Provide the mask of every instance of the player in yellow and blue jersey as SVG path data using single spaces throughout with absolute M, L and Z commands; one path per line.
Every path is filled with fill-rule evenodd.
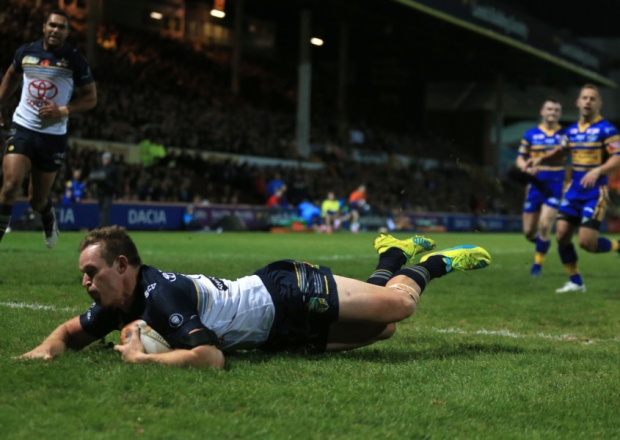
M 522 216 L 523 222 L 523 231 L 526 238 L 535 243 L 535 254 L 534 263 L 531 269 L 531 276 L 540 276 L 543 263 L 551 244 L 551 233 L 562 195 L 563 185 L 565 174 L 565 157 L 558 157 L 557 159 L 539 168 L 535 176 L 529 176 Z M 557 100 L 550 98 L 545 100 L 540 110 L 540 114 L 542 119 L 540 124 L 526 132 L 521 142 L 516 161 L 516 166 L 524 173 L 528 172 L 527 159 L 541 157 L 560 145 L 564 136 L 564 131 L 559 122 L 561 115 L 561 105 Z
M 598 87 L 587 83 L 581 89 L 576 103 L 580 114 L 579 121 L 567 128 L 564 144 L 541 157 L 528 159 L 527 165 L 537 167 L 543 164 L 553 163 L 558 157 L 571 153 L 572 180 L 560 205 L 556 228 L 556 235 L 561 260 L 569 274 L 569 281 L 562 287 L 556 290 L 557 293 L 576 292 L 585 292 L 586 288 L 577 267 L 577 254 L 572 243 L 572 237 L 578 228 L 578 245 L 586 251 L 595 253 L 620 252 L 620 242 L 599 236 L 599 231 L 607 209 L 608 201 L 608 176 L 620 167 L 620 136 L 616 128 L 601 116 L 602 101 Z

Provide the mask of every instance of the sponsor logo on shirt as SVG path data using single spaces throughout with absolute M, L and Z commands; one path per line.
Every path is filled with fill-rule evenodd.
M 38 64 L 39 62 L 39 58 L 37 57 L 29 56 L 25 56 L 22 60 L 22 64 Z
M 58 89 L 56 85 L 50 81 L 43 79 L 36 79 L 28 84 L 28 91 L 31 97 L 39 100 L 46 99 L 50 100 L 54 98 L 58 93 Z
M 150 284 L 144 292 L 145 299 L 146 298 L 148 298 L 151 291 L 155 289 L 156 285 L 156 283 L 152 283 L 154 284 Z
M 207 278 L 211 281 L 218 290 L 223 291 L 227 291 L 228 289 L 225 283 L 221 280 L 214 277 L 208 276 L 204 276 Z

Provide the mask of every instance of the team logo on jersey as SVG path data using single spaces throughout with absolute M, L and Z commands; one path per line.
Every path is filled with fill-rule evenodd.
M 39 62 L 39 58 L 37 57 L 29 56 L 25 56 L 22 60 L 22 65 L 25 64 L 38 64 Z
M 168 280 L 168 281 L 172 282 L 176 281 L 176 274 L 174 273 L 163 273 L 162 271 L 162 276 Z
M 183 322 L 183 317 L 181 314 L 175 313 L 169 317 L 169 324 L 170 326 L 175 328 L 180 326 Z
M 40 63 L 40 65 L 46 67 L 50 65 L 50 60 L 46 59 L 47 60 L 42 60 Z
M 58 90 L 57 86 L 53 83 L 47 80 L 42 79 L 38 79 L 33 81 L 28 85 L 28 89 L 29 93 L 33 98 L 41 100 L 46 99 L 52 99 L 58 94 Z
M 310 298 L 310 301 L 308 306 L 308 310 L 311 312 L 322 313 L 326 312 L 329 308 L 329 306 L 327 302 L 324 298 L 318 298 L 312 297 L 314 298 Z

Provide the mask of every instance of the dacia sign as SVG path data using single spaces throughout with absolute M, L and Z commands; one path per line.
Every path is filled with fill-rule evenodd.
M 164 226 L 167 224 L 166 213 L 164 209 L 130 209 L 128 212 L 128 224 L 131 226 L 140 226 L 144 225 L 153 226 Z
M 111 216 L 111 223 L 127 227 L 128 229 L 137 230 L 155 229 L 162 230 L 179 230 L 182 226 L 182 220 L 185 209 L 185 206 L 122 204 L 121 203 L 112 205 Z

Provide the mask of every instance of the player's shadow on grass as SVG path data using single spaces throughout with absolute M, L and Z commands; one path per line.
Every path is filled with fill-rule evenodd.
M 506 344 L 482 344 L 462 343 L 457 345 L 441 346 L 429 349 L 418 350 L 414 348 L 410 350 L 396 350 L 387 346 L 380 348 L 364 349 L 348 351 L 320 353 L 319 354 L 298 352 L 272 353 L 257 351 L 239 352 L 226 354 L 227 359 L 233 363 L 239 361 L 260 364 L 270 362 L 282 357 L 303 358 L 312 361 L 328 360 L 336 357 L 365 362 L 393 364 L 398 363 L 409 363 L 414 361 L 435 360 L 454 358 L 468 358 L 472 359 L 481 354 L 520 354 L 524 352 L 522 348 Z

